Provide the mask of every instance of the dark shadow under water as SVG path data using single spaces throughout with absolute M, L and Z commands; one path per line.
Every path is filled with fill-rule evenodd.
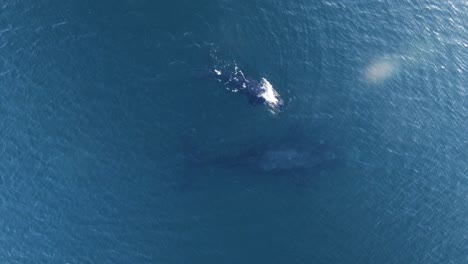
M 342 149 L 330 143 L 323 140 L 310 139 L 304 133 L 300 132 L 293 135 L 284 136 L 278 139 L 267 141 L 255 140 L 240 142 L 223 143 L 218 145 L 214 143 L 206 148 L 199 148 L 195 142 L 198 137 L 194 136 L 184 142 L 182 158 L 183 165 L 190 173 L 186 173 L 183 185 L 190 185 L 190 183 L 198 180 L 192 175 L 199 175 L 211 170 L 216 170 L 233 173 L 236 175 L 244 175 L 250 177 L 256 177 L 264 179 L 278 179 L 276 178 L 289 179 L 296 184 L 302 184 L 318 175 L 327 174 L 333 171 L 342 169 L 347 166 Z M 192 173 L 195 171 L 199 173 Z

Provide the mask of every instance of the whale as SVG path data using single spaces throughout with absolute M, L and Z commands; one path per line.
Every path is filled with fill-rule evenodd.
M 293 173 L 300 173 L 310 171 L 319 171 L 332 169 L 341 166 L 343 161 L 337 153 L 336 149 L 329 145 L 322 142 L 306 144 L 283 144 L 279 143 L 254 145 L 236 150 L 232 147 L 227 147 L 223 148 L 229 151 L 217 153 L 213 156 L 209 154 L 199 151 L 191 157 L 192 163 L 195 167 L 215 167 L 239 171 L 249 171 L 255 174 L 287 175 Z
M 243 153 L 237 156 L 234 162 L 233 159 L 225 160 L 225 165 L 229 167 L 229 165 L 243 168 L 257 174 L 287 174 L 291 173 L 326 169 L 334 166 L 339 162 L 336 154 L 328 150 L 318 151 L 314 151 L 291 147 L 282 147 L 276 148 L 262 150 L 256 153 Z
M 235 72 L 226 72 L 220 69 L 215 68 L 210 71 L 210 75 L 216 80 L 224 85 L 229 90 L 233 92 L 238 93 L 246 97 L 251 105 L 265 105 L 273 113 L 278 113 L 283 105 L 283 100 L 277 91 L 273 87 L 269 81 L 265 78 L 263 78 L 259 81 L 251 78 L 247 78 L 236 66 Z

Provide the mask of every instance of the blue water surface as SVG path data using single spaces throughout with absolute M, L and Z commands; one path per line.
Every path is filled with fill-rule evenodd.
M 49 1 L 0 1 L 0 216 L 0 263 L 10 263 L 402 263 L 468 263 L 468 103 L 468 29 L 468 4 L 463 1 L 337 1 L 223 0 L 217 1 L 83 0 Z M 217 68 L 240 70 L 254 80 L 267 79 L 285 101 L 280 113 L 273 114 L 266 107 L 249 105 L 248 100 L 203 74 Z M 324 145 L 340 162 L 273 173 L 254 170 L 256 155 L 280 148 L 296 148 L 320 154 Z

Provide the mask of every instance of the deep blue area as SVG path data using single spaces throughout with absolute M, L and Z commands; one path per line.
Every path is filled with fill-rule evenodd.
M 468 263 L 468 103 L 468 31 L 468 5 L 462 1 L 327 1 L 280 1 L 252 0 L 194 1 L 182 0 L 163 3 L 148 0 L 80 1 L 4 1 L 0 7 L 0 216 L 0 263 L 388 263 Z M 236 67 L 254 79 L 266 78 L 284 99 L 285 107 L 276 115 L 264 108 L 251 106 L 244 97 L 227 90 L 214 79 L 199 78 L 201 73 L 217 68 L 232 70 Z M 316 146 L 325 146 L 339 158 L 340 163 L 272 174 L 252 170 L 252 156 L 275 148 L 294 147 L 317 153 Z

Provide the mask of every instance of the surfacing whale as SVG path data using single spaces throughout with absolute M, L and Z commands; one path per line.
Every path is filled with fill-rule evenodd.
M 243 95 L 247 97 L 250 104 L 255 105 L 266 105 L 272 113 L 277 113 L 283 105 L 283 101 L 281 97 L 278 93 L 268 81 L 267 79 L 263 78 L 259 81 L 253 80 L 255 79 L 246 78 L 242 71 L 241 71 L 236 67 L 234 73 L 226 73 L 219 69 L 214 69 L 210 72 L 213 77 L 224 85 L 228 89 L 233 92 L 238 92 Z

